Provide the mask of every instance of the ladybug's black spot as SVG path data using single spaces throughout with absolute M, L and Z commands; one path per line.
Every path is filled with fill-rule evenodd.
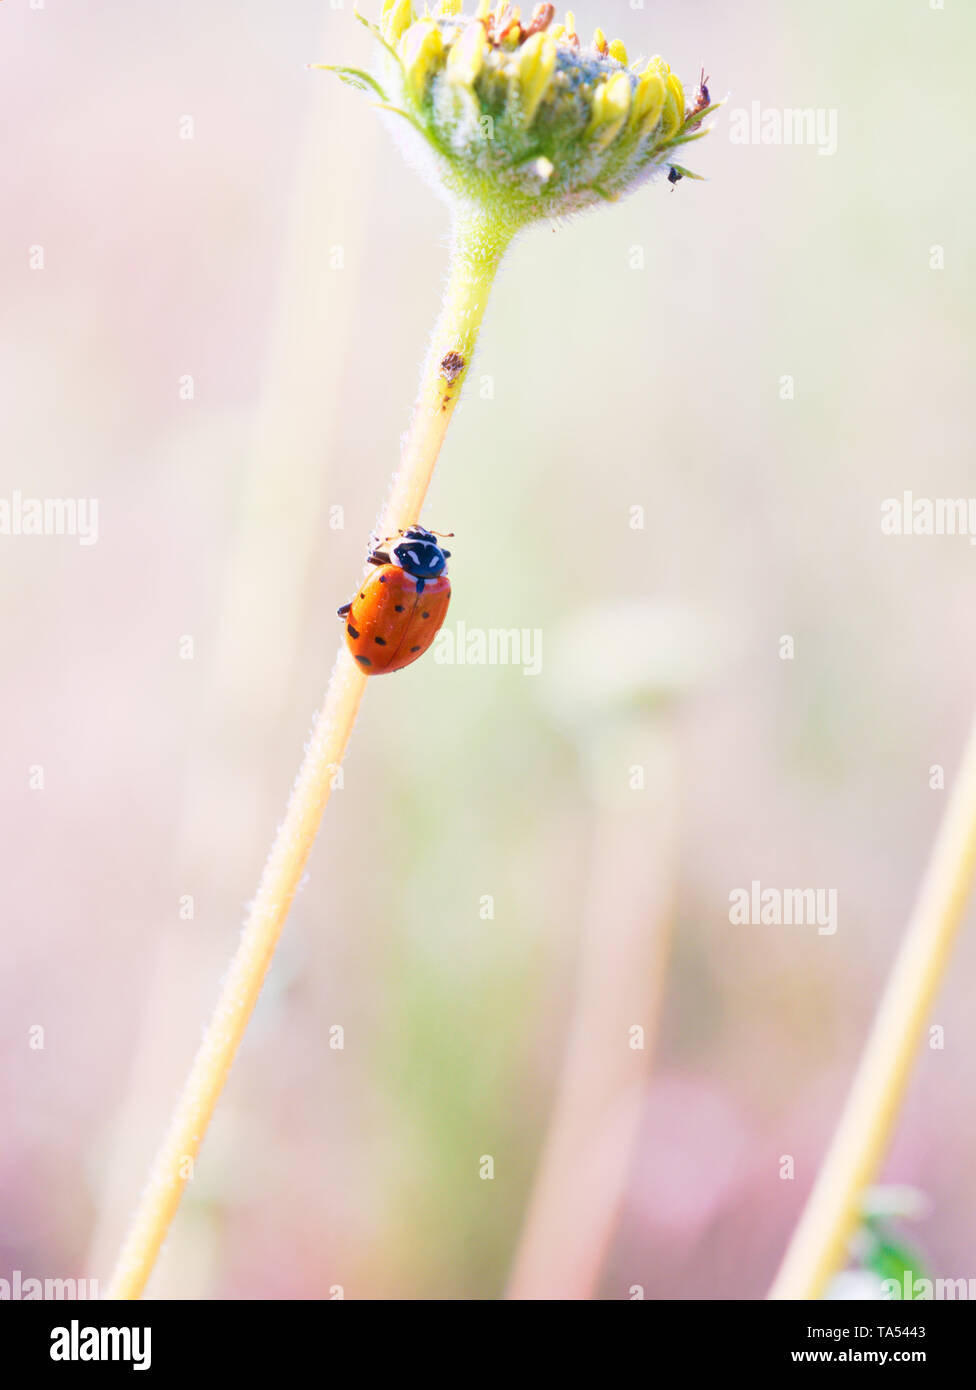
M 381 584 L 387 582 L 387 576 L 382 574 L 378 575 L 378 580 Z
M 422 614 L 422 618 L 424 619 L 428 619 L 430 615 L 428 611 L 424 611 Z
M 404 612 L 404 605 L 397 604 L 395 607 L 395 612 Z
M 347 634 L 354 640 L 358 639 L 360 634 L 351 624 L 347 624 Z
M 420 647 L 419 645 L 415 645 L 410 649 L 412 653 L 414 653 L 420 651 Z
M 355 659 L 362 665 L 367 667 L 372 665 L 371 659 L 363 655 L 356 655 Z
M 386 646 L 386 639 L 377 635 L 374 639 L 375 643 L 382 646 Z

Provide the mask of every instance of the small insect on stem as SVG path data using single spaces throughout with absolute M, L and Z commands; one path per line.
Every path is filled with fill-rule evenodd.
M 453 385 L 465 368 L 465 361 L 462 355 L 456 351 L 452 350 L 445 355 L 440 364 L 441 374 L 449 384 Z
M 701 124 L 701 119 L 693 119 L 705 112 L 711 104 L 709 90 L 707 84 L 709 80 L 702 67 L 700 74 L 700 79 L 695 98 L 694 104 L 686 114 L 687 129 L 691 131 L 699 128 Z

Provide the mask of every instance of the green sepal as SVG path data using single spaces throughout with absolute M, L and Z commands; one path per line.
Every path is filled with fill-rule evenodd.
M 331 72 L 338 76 L 341 81 L 361 91 L 366 91 L 371 89 L 380 97 L 381 101 L 385 103 L 389 100 L 387 95 L 377 81 L 369 74 L 359 69 L 337 65 L 313 64 L 314 68 Z

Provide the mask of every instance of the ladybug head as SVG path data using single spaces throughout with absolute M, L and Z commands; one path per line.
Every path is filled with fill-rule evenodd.
M 450 552 L 443 548 L 433 533 L 419 526 L 413 526 L 404 531 L 401 537 L 390 550 L 391 560 L 414 579 L 431 579 L 445 572 Z

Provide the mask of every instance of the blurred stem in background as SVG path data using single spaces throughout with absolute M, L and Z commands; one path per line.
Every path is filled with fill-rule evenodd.
M 366 124 L 355 143 L 334 140 L 335 107 L 315 88 L 290 198 L 288 229 L 251 448 L 221 582 L 205 684 L 189 746 L 173 854 L 173 882 L 197 901 L 223 902 L 241 895 L 237 865 L 255 855 L 253 825 L 263 817 L 271 776 L 267 761 L 252 757 L 242 765 L 241 749 L 262 749 L 287 708 L 308 619 L 308 588 L 322 529 L 327 489 L 335 485 L 336 428 L 344 400 L 348 328 L 361 307 L 362 253 L 350 257 L 339 275 L 321 254 L 323 245 L 364 246 L 368 204 L 359 191 L 373 180 L 378 132 Z M 140 1003 L 140 1031 L 132 1052 L 125 1097 L 105 1136 L 105 1158 L 93 1165 L 97 1216 L 86 1267 L 102 1283 L 115 1258 L 128 1214 L 139 1196 L 141 1171 L 153 1154 L 145 1142 L 157 1124 L 158 1097 L 177 1093 L 184 1067 L 185 1016 L 201 1006 L 186 991 L 186 947 L 191 938 L 201 973 L 222 969 L 216 933 L 200 932 L 200 917 L 178 929 L 161 921 L 144 974 L 150 988 Z M 184 1222 L 183 1235 L 194 1251 L 178 1250 L 180 1296 L 207 1292 L 206 1233 Z M 192 454 L 218 447 L 207 424 L 186 438 Z M 274 653 L 274 659 L 255 662 L 255 653 Z M 172 1004 L 181 995 L 186 1001 L 182 1011 Z M 317 607 L 313 626 L 322 628 Z
M 912 1061 L 946 964 L 976 868 L 976 723 L 974 719 L 952 795 L 941 823 L 910 922 L 879 1007 L 835 1135 L 769 1297 L 777 1300 L 818 1299 L 846 1256 L 848 1241 L 857 1223 L 863 1192 L 873 1182 L 884 1156 L 908 1082 Z
M 509 1299 L 580 1300 L 593 1297 L 615 1229 L 636 1143 L 657 1032 L 671 937 L 675 866 L 676 757 L 670 721 L 635 719 L 625 740 L 616 737 L 613 756 L 605 741 L 601 750 L 620 779 L 611 790 L 605 770 L 592 778 L 596 806 L 585 913 L 577 970 L 577 991 L 556 1099 L 508 1290 Z M 642 767 L 643 788 L 627 788 L 626 766 Z
M 688 605 L 623 596 L 580 612 L 556 634 L 548 665 L 547 697 L 553 715 L 578 745 L 596 815 L 577 975 L 577 992 L 557 1095 L 508 1290 L 509 1299 L 583 1300 L 594 1295 L 617 1224 L 633 1159 L 651 1068 L 668 965 L 675 887 L 680 789 L 677 724 L 682 707 L 725 660 L 725 650 L 710 622 Z
M 338 768 L 344 756 L 367 681 L 343 643 L 288 806 L 278 831 L 214 1012 L 153 1165 L 109 1285 L 108 1298 L 140 1297 L 164 1240 L 255 1005 L 322 818 Z M 467 373 L 497 266 L 515 231 L 502 221 L 461 211 L 456 217 L 449 273 L 443 306 L 428 350 L 417 401 L 393 484 L 378 530 L 383 538 L 418 520 L 436 461 Z

